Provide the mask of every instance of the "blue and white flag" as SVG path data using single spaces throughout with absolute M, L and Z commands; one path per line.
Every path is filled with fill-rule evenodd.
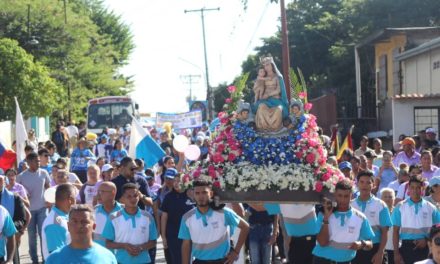
M 154 166 L 159 160 L 165 156 L 165 153 L 158 143 L 153 139 L 147 130 L 146 131 L 134 117 L 132 121 L 130 140 L 129 151 L 129 157 L 136 158 L 144 160 L 146 169 L 147 168 Z

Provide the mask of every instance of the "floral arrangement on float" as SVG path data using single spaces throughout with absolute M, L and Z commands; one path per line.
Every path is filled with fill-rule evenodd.
M 196 162 L 190 171 L 182 177 L 183 188 L 189 188 L 194 180 L 201 179 L 211 181 L 217 190 L 254 193 L 260 191 L 269 191 L 273 194 L 284 192 L 299 191 L 320 193 L 324 191 L 333 192 L 337 182 L 344 177 L 340 171 L 326 163 L 327 153 L 317 132 L 316 117 L 309 113 L 313 105 L 307 101 L 307 91 L 304 84 L 299 82 L 293 70 L 291 74 L 292 85 L 289 116 L 283 116 L 281 129 L 278 121 L 275 117 L 284 115 L 282 111 L 268 107 L 280 102 L 275 100 L 271 102 L 269 97 L 255 98 L 261 101 L 257 109 L 252 109 L 251 105 L 241 100 L 247 79 L 249 74 L 244 75 L 236 84 L 227 88 L 230 97 L 225 100 L 225 110 L 217 115 L 220 121 L 210 147 L 208 160 Z M 271 58 L 261 60 L 265 70 L 270 70 L 269 63 L 272 68 L 276 67 Z M 278 73 L 272 75 L 272 80 L 278 78 L 282 90 L 283 83 L 282 76 Z M 279 127 L 265 126 L 266 121 L 271 124 Z M 263 77 L 259 80 L 270 81 L 270 78 Z M 284 107 L 281 94 L 280 106 Z M 272 84 L 268 81 L 266 89 Z M 255 86 L 253 91 L 257 93 Z M 268 109 L 268 112 L 260 112 Z

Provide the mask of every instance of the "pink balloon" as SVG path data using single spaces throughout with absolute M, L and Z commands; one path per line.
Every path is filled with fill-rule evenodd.
M 193 144 L 194 145 L 190 145 L 184 150 L 184 154 L 187 159 L 192 160 L 197 160 L 200 156 L 201 153 L 199 148 L 198 146 Z

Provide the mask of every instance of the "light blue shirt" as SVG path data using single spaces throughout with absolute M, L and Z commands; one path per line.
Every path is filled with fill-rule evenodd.
M 77 148 L 72 152 L 71 157 L 71 163 L 70 170 L 73 171 L 87 171 L 88 164 L 88 160 L 90 159 L 94 159 L 95 157 L 94 155 L 88 148 L 81 150 Z
M 96 264 L 100 263 L 113 264 L 117 264 L 115 256 L 107 249 L 103 247 L 98 244 L 94 243 L 93 246 L 87 249 L 75 249 L 68 245 L 53 252 L 47 259 L 45 263 L 48 264 L 57 264 L 61 263 L 68 264 Z
M 128 156 L 128 154 L 126 150 L 124 149 L 119 150 L 115 149 L 111 152 L 110 159 L 110 161 L 116 161 L 120 162 L 123 158 Z
M 399 203 L 394 209 L 392 215 L 392 221 L 394 226 L 400 227 L 400 239 L 405 240 L 415 240 L 419 239 L 428 238 L 431 226 L 440 223 L 440 213 L 438 209 L 433 205 L 429 202 L 423 199 L 416 203 L 411 200 L 411 198 L 407 198 L 407 199 Z M 407 214 L 406 212 L 402 217 L 402 210 L 406 210 Z
M 95 229 L 93 238 L 94 242 L 104 247 L 106 246 L 105 243 L 106 243 L 105 238 L 103 238 L 101 234 L 110 215 L 111 214 L 120 210 L 123 208 L 121 204 L 119 202 L 115 202 L 115 206 L 111 212 L 109 213 L 106 212 L 102 204 L 97 205 L 95 208 L 95 213 L 96 227 Z
M 152 216 L 148 212 L 138 209 L 135 215 L 128 214 L 124 209 L 111 214 L 105 225 L 102 235 L 105 239 L 120 243 L 127 243 L 135 245 L 139 245 L 157 239 L 157 231 L 155 222 Z M 143 250 L 139 255 L 135 256 L 130 255 L 125 249 L 116 249 L 115 252 L 118 263 L 125 264 L 150 263 L 151 260 L 147 250 Z
M 286 231 L 289 236 L 298 237 L 315 235 L 318 233 L 317 228 L 317 219 L 314 207 L 312 212 L 300 218 L 293 219 L 291 216 L 283 214 L 281 208 L 280 204 L 266 203 L 264 206 L 270 215 L 281 214 L 283 218 Z M 286 210 L 290 213 L 295 214 L 293 207 L 291 210 Z M 292 221 L 289 220 L 292 218 Z
M 370 240 L 374 237 L 374 233 L 365 215 L 355 209 L 351 208 L 346 212 L 334 212 L 329 220 L 330 238 L 330 242 L 333 236 L 337 235 L 331 233 L 339 230 L 337 236 L 341 237 L 349 237 L 353 238 L 345 243 L 331 243 L 326 246 L 321 246 L 318 242 L 313 250 L 312 254 L 316 256 L 338 262 L 348 262 L 355 258 L 356 254 L 355 250 L 348 249 L 352 242 L 363 240 Z M 319 232 L 321 228 L 323 220 L 323 215 L 321 212 L 318 216 L 318 220 Z M 352 221 L 353 217 L 357 218 L 356 221 Z
M 17 231 L 13 222 L 12 218 L 5 208 L 2 206 L 0 206 L 1 214 L 1 218 L 0 220 L 3 221 L 3 227 L 1 231 L 2 240 L 1 238 L 0 241 L 0 257 L 2 257 L 6 256 L 6 250 L 5 252 L 6 246 L 6 237 L 11 239 L 15 239 L 12 237 Z
M 374 232 L 374 236 L 372 239 L 372 244 L 380 243 L 382 233 L 381 230 L 382 227 L 392 227 L 392 223 L 390 214 L 388 209 L 384 203 L 379 199 L 371 195 L 370 199 L 366 201 L 360 201 L 359 197 L 353 200 L 354 203 L 356 203 L 356 208 L 360 209 L 361 212 L 364 213 L 368 220 L 370 225 Z M 378 223 L 377 224 L 376 212 L 379 211 Z
M 46 243 L 43 246 L 43 252 L 50 254 L 57 249 L 63 247 L 70 242 L 68 238 L 68 232 L 67 228 L 62 224 L 68 222 L 68 214 L 62 211 L 55 206 L 51 209 L 53 212 L 47 216 L 47 218 L 43 224 L 43 228 L 44 236 L 43 243 Z M 56 219 L 51 219 L 53 216 Z M 51 221 L 48 222 L 48 220 L 53 220 Z
M 223 210 L 217 210 L 215 211 L 210 208 L 207 213 L 203 214 L 196 208 L 194 208 L 186 213 L 182 218 L 178 238 L 180 239 L 192 241 L 192 256 L 197 259 L 202 260 L 215 260 L 225 258 L 230 250 L 230 237 L 228 233 L 229 228 L 231 235 L 239 223 L 241 218 L 238 215 L 228 208 L 224 208 Z

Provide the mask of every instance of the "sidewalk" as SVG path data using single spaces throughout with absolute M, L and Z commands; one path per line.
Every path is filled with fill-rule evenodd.
M 32 264 L 28 251 L 28 238 L 27 231 L 22 237 L 22 239 L 19 251 L 20 253 L 20 263 L 23 264 Z M 166 263 L 165 260 L 162 242 L 161 238 L 159 238 L 157 245 L 156 262 L 154 263 Z M 39 258 L 41 264 L 42 259 L 41 255 Z M 40 248 L 39 245 L 38 248 Z

